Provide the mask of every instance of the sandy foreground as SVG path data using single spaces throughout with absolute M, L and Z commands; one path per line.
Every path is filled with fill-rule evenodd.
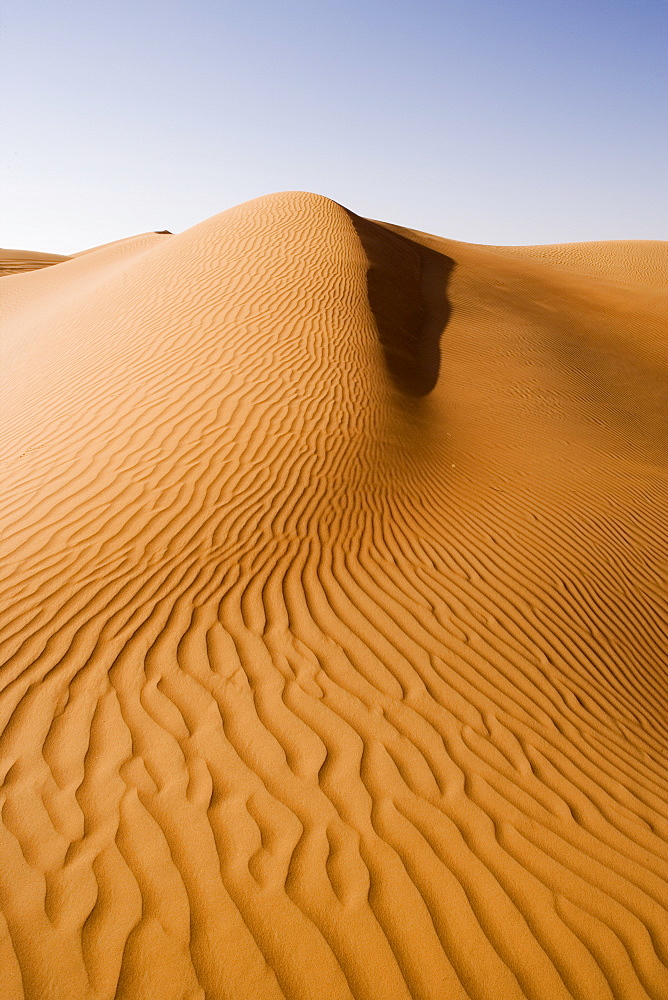
M 668 243 L 626 242 L 521 248 L 476 247 L 361 219 L 324 197 L 294 192 L 259 198 L 176 235 L 146 234 L 67 258 L 6 251 L 2 278 L 0 722 L 0 997 L 4 1000 L 608 1000 L 668 998 Z

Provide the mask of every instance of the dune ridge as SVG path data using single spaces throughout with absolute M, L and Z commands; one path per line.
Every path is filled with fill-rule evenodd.
M 34 271 L 3 277 L 3 418 L 0 428 L 2 587 L 0 622 L 0 976 L 7 1000 L 204 1000 L 396 1000 L 646 1000 L 668 996 L 668 683 L 668 574 L 665 290 L 654 276 L 665 273 L 668 247 L 499 248 L 468 245 L 359 218 L 325 197 L 290 191 L 254 200 L 177 235 L 147 234 Z

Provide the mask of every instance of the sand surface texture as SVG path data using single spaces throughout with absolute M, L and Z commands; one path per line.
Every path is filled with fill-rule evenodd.
M 259 198 L 176 235 L 146 234 L 0 281 L 3 314 L 0 429 L 2 584 L 0 700 L 0 993 L 3 1000 L 608 1000 L 668 998 L 668 582 L 668 337 L 665 324 L 668 244 L 628 242 L 512 249 L 468 245 L 362 220 L 322 196 L 290 193 Z
M 37 252 L 7 249 L 0 249 L 0 276 L 25 272 L 46 267 L 70 259 L 67 256 Z

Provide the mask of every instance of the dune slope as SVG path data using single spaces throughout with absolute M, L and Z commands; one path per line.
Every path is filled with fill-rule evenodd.
M 664 326 L 668 244 L 596 244 L 556 248 L 490 248 L 463 244 L 364 220 L 319 195 L 288 193 L 251 201 L 176 236 L 150 234 L 2 280 L 4 318 L 0 432 L 2 584 L 0 623 L 0 979 L 6 1000 L 279 1000 L 631 1000 L 668 997 L 668 582 L 668 341 Z

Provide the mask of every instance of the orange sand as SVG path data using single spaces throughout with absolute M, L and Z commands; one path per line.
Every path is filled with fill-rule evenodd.
M 48 265 L 55 257 L 6 252 L 6 267 L 42 268 L 2 278 L 3 352 L 0 426 L 2 589 L 0 624 L 0 995 L 3 1000 L 598 1000 L 668 998 L 668 717 L 668 338 L 666 331 L 668 244 L 627 242 L 528 248 L 471 246 L 360 219 L 323 197 L 292 192 L 257 199 L 177 235 L 145 234 Z

